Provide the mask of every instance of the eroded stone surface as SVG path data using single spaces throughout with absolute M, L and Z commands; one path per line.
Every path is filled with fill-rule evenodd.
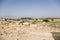
M 4 21 L 2 25 L 1 23 L 3 22 L 0 23 L 0 40 L 54 40 L 54 38 L 51 32 L 59 31 L 55 29 L 57 28 L 53 28 L 41 25 L 34 24 L 26 25 L 19 24 L 11 23 L 8 25 L 4 25 L 7 23 L 9 23 Z

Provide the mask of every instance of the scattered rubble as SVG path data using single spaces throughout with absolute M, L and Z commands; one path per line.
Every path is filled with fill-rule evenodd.
M 60 25 L 53 24 L 49 24 L 45 22 L 39 23 L 30 23 L 32 22 L 36 22 L 33 20 L 31 21 L 30 19 L 27 21 L 22 21 L 24 20 L 20 21 L 16 21 L 8 20 L 0 19 L 0 40 L 55 40 L 53 36 L 52 32 L 60 32 L 60 28 L 57 28 L 57 26 L 60 26 Z M 60 35 L 60 34 L 59 33 L 59 35 Z

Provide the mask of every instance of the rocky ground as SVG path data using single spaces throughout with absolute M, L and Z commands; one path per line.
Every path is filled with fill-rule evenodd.
M 33 24 L 25 23 L 21 24 L 23 23 L 19 23 L 19 21 L 8 21 L 0 20 L 0 40 L 60 40 L 60 28 L 54 27 L 47 25 L 45 24 L 47 23 L 39 23 L 41 24 L 37 23 L 39 24 Z

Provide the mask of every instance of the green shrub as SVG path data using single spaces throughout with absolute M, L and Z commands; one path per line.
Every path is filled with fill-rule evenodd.
M 48 22 L 50 21 L 46 18 L 42 20 L 44 21 L 42 22 Z
M 17 19 L 17 21 L 20 21 L 20 19 Z
M 51 21 L 54 21 L 53 17 L 52 19 L 51 17 Z

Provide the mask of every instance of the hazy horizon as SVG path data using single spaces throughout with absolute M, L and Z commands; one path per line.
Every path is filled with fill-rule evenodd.
M 34 17 L 38 18 L 45 17 L 56 17 L 57 18 L 58 17 L 59 19 L 60 15 L 60 0 L 0 0 L 0 17 Z

